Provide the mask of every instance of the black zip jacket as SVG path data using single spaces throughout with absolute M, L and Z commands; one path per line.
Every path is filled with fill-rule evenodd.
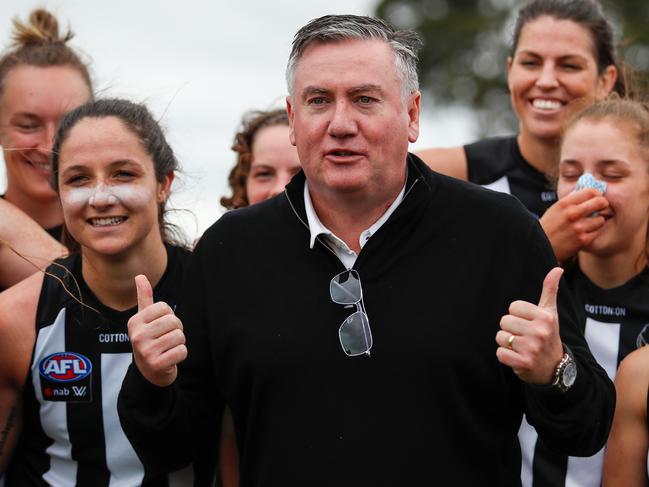
M 545 275 L 555 264 L 552 250 L 538 223 L 515 198 L 432 173 L 416 156 L 408 155 L 407 197 L 363 248 L 355 265 L 362 281 L 364 300 L 374 340 L 371 356 L 346 357 L 339 343 L 338 327 L 352 311 L 330 301 L 329 280 L 344 269 L 339 260 L 319 242 L 310 250 L 303 199 L 304 175 L 295 176 L 285 193 L 258 205 L 227 213 L 205 233 L 193 255 L 178 313 L 184 323 L 189 356 L 180 369 L 177 383 L 164 389 L 149 385 L 132 365 L 120 394 L 119 410 L 124 429 L 143 460 L 162 469 L 176 468 L 194 457 L 215 432 L 225 400 L 233 411 L 241 460 L 241 486 L 355 486 L 363 485 L 520 486 L 520 451 L 516 434 L 524 412 L 549 444 L 573 456 L 595 453 L 606 441 L 615 403 L 613 385 L 593 359 L 575 323 L 574 313 L 564 291 L 560 292 L 561 335 L 579 363 L 576 383 L 567 393 L 526 385 L 496 359 L 495 337 L 501 317 L 516 298 L 537 303 Z

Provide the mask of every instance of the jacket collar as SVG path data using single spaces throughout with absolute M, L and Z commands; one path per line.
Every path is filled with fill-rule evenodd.
M 409 153 L 406 161 L 408 169 L 407 182 L 406 182 L 404 199 L 390 219 L 394 218 L 398 214 L 406 212 L 409 207 L 416 205 L 426 194 L 430 195 L 433 192 L 436 185 L 436 174 L 419 158 L 413 154 Z M 303 191 L 306 178 L 302 170 L 295 176 L 294 176 L 285 189 L 285 194 L 296 215 L 302 222 L 306 228 L 309 228 L 304 201 Z

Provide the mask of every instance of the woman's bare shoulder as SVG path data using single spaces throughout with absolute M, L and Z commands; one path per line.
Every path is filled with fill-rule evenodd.
M 468 180 L 468 172 L 466 155 L 463 146 L 447 148 L 432 148 L 423 150 L 416 153 L 432 170 L 449 176 L 464 180 Z
M 0 378 L 6 382 L 17 382 L 17 386 L 21 386 L 28 368 L 35 337 L 35 323 L 37 307 L 43 280 L 43 274 L 39 273 L 31 276 L 12 287 L 0 293 Z

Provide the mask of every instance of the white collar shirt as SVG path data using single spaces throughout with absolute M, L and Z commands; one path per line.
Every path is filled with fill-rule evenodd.
M 305 181 L 304 188 L 304 201 L 307 219 L 310 232 L 310 248 L 314 247 L 316 238 L 321 237 L 325 243 L 339 259 L 348 270 L 352 268 L 358 256 L 346 243 L 327 228 L 321 221 L 316 213 L 309 193 L 307 180 Z M 372 225 L 361 233 L 359 240 L 361 250 L 367 242 L 389 218 L 403 200 L 405 193 L 405 183 L 395 200 L 382 216 Z

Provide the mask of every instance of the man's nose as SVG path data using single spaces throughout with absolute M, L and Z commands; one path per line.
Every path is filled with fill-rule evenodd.
M 355 120 L 353 108 L 347 100 L 338 101 L 334 106 L 331 120 L 329 123 L 328 134 L 337 138 L 342 138 L 352 136 L 356 134 L 358 129 L 356 120 Z

